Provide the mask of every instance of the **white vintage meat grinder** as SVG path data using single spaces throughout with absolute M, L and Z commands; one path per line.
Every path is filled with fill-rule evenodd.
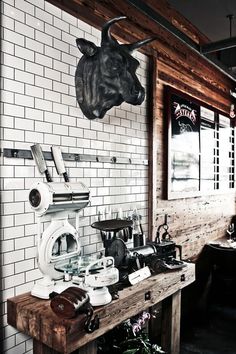
M 86 186 L 80 182 L 74 183 L 66 182 L 62 183 L 58 182 L 51 182 L 49 183 L 39 182 L 32 186 L 29 195 L 29 201 L 32 208 L 38 217 L 38 232 L 37 249 L 38 267 L 43 275 L 42 279 L 36 282 L 31 292 L 32 295 L 40 298 L 47 299 L 52 291 L 56 291 L 59 293 L 69 286 L 67 283 L 62 281 L 63 273 L 55 270 L 55 263 L 61 260 L 68 260 L 72 257 L 80 254 L 80 245 L 78 232 L 79 224 L 79 211 L 88 205 L 90 192 Z M 69 223 L 68 219 L 71 212 L 75 213 L 76 223 L 75 227 Z M 49 226 L 42 232 L 43 221 L 48 221 L 48 215 L 50 222 Z

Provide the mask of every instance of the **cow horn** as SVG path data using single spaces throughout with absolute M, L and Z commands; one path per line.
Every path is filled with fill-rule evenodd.
M 101 45 L 108 44 L 115 44 L 119 43 L 115 40 L 115 38 L 111 36 L 110 32 L 110 28 L 112 25 L 113 24 L 119 21 L 128 18 L 125 16 L 121 16 L 112 19 L 105 23 L 102 28 L 102 36 Z
M 144 45 L 145 45 L 156 39 L 155 37 L 151 37 L 153 38 L 149 38 L 135 42 L 134 43 L 126 44 L 125 44 L 121 46 L 125 48 L 130 52 L 132 52 L 137 49 Z

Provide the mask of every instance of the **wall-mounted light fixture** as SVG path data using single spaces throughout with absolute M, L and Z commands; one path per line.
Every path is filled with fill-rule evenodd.
M 235 104 L 231 104 L 230 107 L 230 112 L 229 115 L 231 119 L 232 117 L 232 119 L 236 117 L 236 113 Z
M 230 108 L 229 115 L 231 119 L 232 119 L 236 118 L 236 92 L 234 92 L 231 90 L 230 89 L 230 94 L 234 99 L 235 103 L 231 103 Z

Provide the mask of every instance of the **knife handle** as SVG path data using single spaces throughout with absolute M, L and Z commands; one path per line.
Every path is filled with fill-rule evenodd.
M 69 182 L 69 178 L 67 172 L 64 172 L 63 175 L 65 182 Z
M 31 149 L 32 155 L 38 169 L 41 174 L 43 174 L 44 172 L 47 182 L 52 182 L 52 179 L 47 168 L 43 153 L 41 146 L 39 143 L 37 143 L 33 145 L 32 144 Z
M 62 155 L 60 147 L 56 146 L 51 146 L 51 151 L 54 162 L 58 175 L 63 175 L 65 182 L 69 182 L 69 178 L 66 171 Z
M 52 179 L 48 170 L 46 169 L 44 173 L 45 173 L 45 175 L 47 182 L 52 182 Z

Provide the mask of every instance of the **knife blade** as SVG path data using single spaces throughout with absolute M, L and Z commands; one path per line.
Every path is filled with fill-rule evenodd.
M 31 146 L 31 151 L 37 167 L 39 171 L 42 175 L 44 172 L 47 182 L 52 182 L 52 179 L 47 168 L 43 153 L 42 149 L 40 144 L 37 143 L 37 144 Z
M 54 162 L 58 175 L 63 175 L 65 182 L 69 182 L 69 178 L 67 173 L 65 167 L 61 151 L 60 147 L 56 146 L 51 146 L 52 157 L 53 157 Z

